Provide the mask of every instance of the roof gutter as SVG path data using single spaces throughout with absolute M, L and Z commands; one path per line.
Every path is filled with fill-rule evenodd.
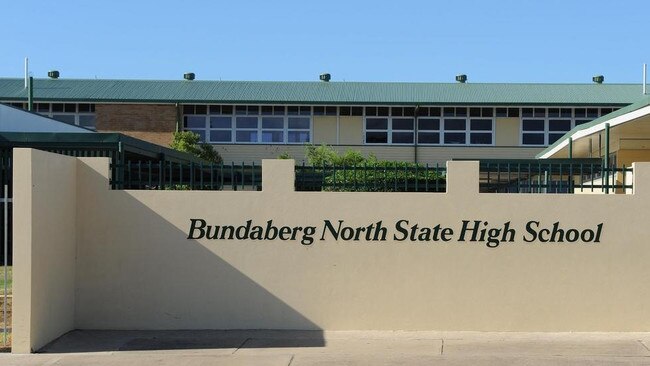
M 568 146 L 570 139 L 575 140 L 606 130 L 606 124 L 609 124 L 610 128 L 650 114 L 650 106 L 646 106 L 641 108 L 602 122 L 594 126 L 581 130 L 575 132 L 565 138 L 557 145 L 541 153 L 537 158 L 540 159 L 547 159 L 559 152 L 564 148 Z

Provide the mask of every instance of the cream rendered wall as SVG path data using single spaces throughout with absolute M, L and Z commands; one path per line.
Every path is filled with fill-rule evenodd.
M 14 225 L 13 290 L 13 336 L 12 353 L 27 353 L 37 350 L 56 338 L 74 328 L 75 308 L 75 292 L 76 246 L 75 229 L 81 222 L 77 221 L 76 206 L 77 179 L 76 175 L 77 159 L 30 149 L 14 149 L 14 174 L 13 221 Z
M 337 116 L 313 116 L 313 142 L 318 145 L 323 144 L 332 145 L 337 144 Z
M 76 176 L 66 157 L 39 153 L 32 169 L 44 170 L 61 164 L 69 167 L 34 175 L 35 190 L 44 189 L 43 182 L 56 182 L 46 191 L 70 213 L 69 203 L 59 201 L 71 199 L 70 180 L 76 180 L 76 224 L 65 221 L 63 228 L 72 231 L 77 243 L 75 294 L 69 287 L 61 289 L 60 282 L 69 283 L 71 260 L 57 261 L 60 249 L 69 254 L 70 242 L 42 223 L 61 219 L 61 210 L 35 205 L 19 208 L 17 219 L 25 219 L 31 207 L 43 209 L 32 215 L 43 219 L 21 222 L 34 225 L 28 230 L 17 228 L 18 242 L 30 244 L 47 235 L 55 269 L 46 261 L 28 268 L 33 278 L 55 277 L 43 287 L 29 286 L 29 281 L 16 281 L 15 301 L 48 293 L 47 302 L 69 297 L 74 309 L 74 322 L 65 321 L 60 331 L 72 324 L 78 329 L 288 329 L 357 330 L 592 331 L 650 331 L 650 290 L 646 280 L 650 275 L 650 246 L 646 245 L 650 229 L 643 214 L 650 207 L 650 163 L 635 164 L 634 195 L 478 194 L 478 163 L 453 161 L 448 164 L 448 193 L 359 193 L 293 192 L 293 161 L 264 161 L 264 187 L 262 192 L 148 191 L 110 190 L 107 178 L 109 169 L 107 159 L 85 158 L 77 165 Z M 187 239 L 192 218 L 203 218 L 211 225 L 242 225 L 248 220 L 263 226 L 271 219 L 276 226 L 322 226 L 323 219 L 357 228 L 381 221 L 391 231 L 386 242 L 325 240 L 303 246 L 298 240 L 272 241 Z M 444 226 L 459 231 L 461 220 L 482 220 L 497 228 L 507 222 L 519 232 L 515 242 L 489 248 L 483 243 L 458 242 L 414 242 L 393 240 L 393 224 L 402 218 L 423 227 Z M 565 228 L 592 228 L 603 222 L 601 243 L 527 243 L 522 240 L 525 224 L 534 219 L 547 228 L 557 221 Z M 50 328 L 50 324 L 36 322 L 31 329 Z M 27 182 L 25 173 L 17 170 L 19 182 Z M 17 342 L 30 335 L 19 331 Z M 39 306 L 31 306 L 32 313 L 41 311 Z M 24 201 L 26 188 L 18 196 Z
M 520 145 L 520 125 L 521 123 L 519 118 L 511 117 L 510 118 L 504 117 L 497 117 L 495 123 L 495 146 L 508 146 L 512 147 Z

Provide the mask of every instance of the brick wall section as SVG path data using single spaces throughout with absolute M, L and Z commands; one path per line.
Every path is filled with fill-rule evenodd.
M 176 128 L 176 108 L 174 105 L 114 104 L 96 104 L 96 127 L 98 132 L 118 132 L 153 143 L 168 147 L 172 140 L 172 134 Z

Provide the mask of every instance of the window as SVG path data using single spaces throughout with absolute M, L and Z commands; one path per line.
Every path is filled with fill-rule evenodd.
M 522 108 L 522 123 L 521 128 L 522 132 L 521 139 L 522 145 L 549 145 L 554 143 L 574 127 L 589 122 L 598 117 L 612 112 L 617 109 L 613 107 L 603 108 L 580 108 L 552 107 L 550 108 Z
M 67 124 L 76 125 L 90 129 L 95 129 L 95 124 L 96 120 L 95 113 L 95 104 L 85 103 L 75 104 L 77 103 L 34 103 L 33 108 L 34 111 L 40 114 Z M 12 103 L 11 105 L 26 109 L 28 108 L 28 104 L 18 103 Z
M 418 118 L 418 144 L 440 144 L 440 119 L 434 118 Z
M 182 110 L 187 113 L 183 116 L 184 130 L 195 132 L 201 136 L 201 141 L 213 143 L 273 144 L 292 143 L 308 143 L 311 139 L 311 119 L 312 107 L 306 106 L 279 106 L 265 105 L 261 106 L 249 105 L 211 105 L 207 106 L 191 105 L 185 105 Z M 324 107 L 323 113 L 328 114 L 328 107 Z

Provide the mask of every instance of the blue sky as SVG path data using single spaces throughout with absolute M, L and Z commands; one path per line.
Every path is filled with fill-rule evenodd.
M 466 0 L 430 1 L 244 1 L 151 1 L 145 0 L 79 1 L 42 1 L 20 0 L 3 3 L 0 26 L 4 35 L 0 60 L 0 77 L 22 77 L 24 57 L 30 57 L 30 69 L 34 77 L 45 77 L 48 70 L 57 68 L 65 78 L 180 79 L 185 71 L 192 71 L 202 80 L 316 80 L 321 72 L 331 72 L 333 81 L 398 81 L 453 82 L 455 74 L 466 73 L 470 82 L 591 82 L 592 75 L 603 74 L 609 83 L 641 83 L 643 62 L 650 63 L 648 37 L 650 1 L 559 0 L 477 1 Z

